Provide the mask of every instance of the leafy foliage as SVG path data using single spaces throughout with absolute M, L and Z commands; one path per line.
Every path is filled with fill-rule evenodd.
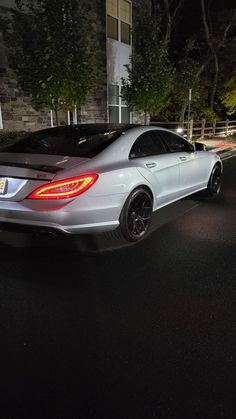
M 22 131 L 21 132 L 17 131 L 0 131 L 0 150 L 7 146 L 11 145 L 15 143 L 16 139 L 19 140 L 24 136 L 26 132 Z
M 130 64 L 126 66 L 128 77 L 122 79 L 122 97 L 132 110 L 140 111 L 144 111 L 145 113 L 158 114 L 167 103 L 173 86 L 174 74 L 174 70 L 170 62 L 168 54 L 168 48 L 161 35 L 160 27 L 157 15 L 151 14 L 149 8 L 144 2 L 142 9 L 141 7 L 142 15 L 137 15 L 134 23 L 133 34 L 133 53 L 130 59 Z
M 172 119 L 179 120 L 182 122 L 184 121 L 185 115 L 187 108 L 189 96 L 189 90 L 192 89 L 192 108 L 198 100 L 200 92 L 198 72 L 199 65 L 197 61 L 190 57 L 188 47 L 175 57 L 176 59 L 175 67 L 176 69 L 174 80 L 174 84 L 173 89 L 171 93 L 169 104 L 162 114 Z
M 236 111 L 236 72 L 234 72 L 232 76 L 230 78 L 225 84 L 225 91 L 222 96 L 222 100 L 223 102 L 227 108 L 228 114 L 231 115 L 235 113 Z
M 7 36 L 9 50 L 10 65 L 15 70 L 19 84 L 25 92 L 31 94 L 37 108 L 46 106 L 57 110 L 60 106 L 69 111 L 76 105 L 80 106 L 85 103 L 89 95 L 96 85 L 96 64 L 94 30 L 90 30 L 95 17 L 86 5 L 76 0 L 24 0 L 16 0 L 17 9 L 13 11 L 12 18 L 9 22 L 10 29 Z

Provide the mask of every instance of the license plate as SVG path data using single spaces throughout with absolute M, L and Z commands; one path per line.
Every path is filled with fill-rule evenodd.
M 0 194 L 4 194 L 6 190 L 7 184 L 7 179 L 1 179 L 0 177 Z

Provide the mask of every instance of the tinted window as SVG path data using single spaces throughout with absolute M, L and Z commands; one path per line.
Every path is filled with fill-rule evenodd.
M 15 138 L 13 143 L 6 145 L 0 147 L 0 152 L 17 153 L 42 154 L 92 158 L 101 152 L 120 136 L 121 136 L 125 129 L 113 129 L 107 126 L 101 127 L 89 125 L 85 126 L 80 126 L 50 129 L 49 129 L 27 134 L 20 138 Z
M 194 149 L 192 145 L 190 143 L 179 136 L 176 135 L 170 132 L 162 131 L 160 131 L 160 135 L 163 140 L 171 152 L 187 152 L 194 151 Z
M 159 137 L 157 132 L 153 131 L 150 131 L 143 134 L 137 139 L 132 148 L 130 154 L 130 158 L 144 157 L 153 155 L 157 155 L 166 153 L 166 149 L 164 143 L 163 143 L 161 138 Z

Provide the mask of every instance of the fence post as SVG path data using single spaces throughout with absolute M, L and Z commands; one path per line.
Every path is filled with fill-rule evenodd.
M 67 111 L 67 124 L 70 125 L 71 125 L 70 115 L 70 111 Z
M 227 118 L 225 128 L 225 135 L 228 136 L 229 125 L 229 121 Z
M 202 119 L 201 128 L 201 138 L 204 138 L 205 134 L 205 128 L 206 120 L 204 119 Z
M 50 110 L 50 116 L 51 124 L 51 128 L 55 127 L 54 126 L 53 115 L 53 110 Z
M 77 106 L 75 104 L 73 114 L 73 124 L 76 124 L 74 125 L 78 124 L 77 110 Z
M 189 135 L 190 138 L 188 139 L 192 140 L 193 134 L 193 126 L 194 120 L 192 119 L 190 119 Z
M 216 120 L 214 120 L 213 123 L 213 136 L 217 135 L 216 134 Z
M 3 124 L 2 115 L 1 102 L 0 103 L 0 129 L 3 129 Z

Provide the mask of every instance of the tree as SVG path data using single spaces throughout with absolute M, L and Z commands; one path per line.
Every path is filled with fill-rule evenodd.
M 92 13 L 86 4 L 78 0 L 16 0 L 16 9 L 12 13 L 12 18 L 9 22 L 8 33 L 6 37 L 9 49 L 9 59 L 11 67 L 15 71 L 20 87 L 27 93 L 31 95 L 36 108 L 45 107 L 55 110 L 57 123 L 58 125 L 58 109 L 72 110 L 75 105 L 79 106 L 83 105 L 96 85 L 96 57 L 94 52 L 96 48 L 92 27 L 94 21 Z
M 152 13 L 152 8 L 144 1 L 141 8 L 142 15 L 137 15 L 134 23 L 133 34 L 133 53 L 130 59 L 130 63 L 126 66 L 128 77 L 122 79 L 122 97 L 126 102 L 130 109 L 138 111 L 144 112 L 146 123 L 148 113 L 156 115 L 166 106 L 173 86 L 174 71 L 169 59 L 168 48 L 165 41 L 162 37 L 159 18 L 157 13 Z
M 234 72 L 232 76 L 230 78 L 225 84 L 225 91 L 222 96 L 222 100 L 228 111 L 228 114 L 231 115 L 235 113 L 236 111 L 236 72 Z
M 207 12 L 206 7 L 206 0 L 201 0 L 202 17 L 205 36 L 206 43 L 208 48 L 205 61 L 202 66 L 202 72 L 208 69 L 208 79 L 210 87 L 209 92 L 209 106 L 212 113 L 215 109 L 217 91 L 222 81 L 221 73 L 225 73 L 225 68 L 226 68 L 224 56 L 224 51 L 229 49 L 229 45 L 234 41 L 234 36 L 232 36 L 236 26 L 236 10 L 230 10 L 225 13 L 215 13 L 213 20 L 212 18 L 213 14 L 211 13 L 210 4 Z
M 206 41 L 208 45 L 210 53 L 211 54 L 214 67 L 214 71 L 212 87 L 210 101 L 210 108 L 213 112 L 215 96 L 217 88 L 218 83 L 219 69 L 219 62 L 218 58 L 217 49 L 212 38 L 213 38 L 211 33 L 210 32 L 209 24 L 207 18 L 205 3 L 205 0 L 201 0 L 201 5 L 203 22 L 205 33 Z
M 192 107 L 198 99 L 200 90 L 198 73 L 199 67 L 199 62 L 191 56 L 192 50 L 194 50 L 194 45 L 191 40 L 188 40 L 185 48 L 181 51 L 175 54 L 174 64 L 176 69 L 175 73 L 173 89 L 171 93 L 169 104 L 167 108 L 163 111 L 162 117 L 170 119 L 179 120 L 183 126 L 185 117 L 189 99 L 189 90 L 192 89 Z

